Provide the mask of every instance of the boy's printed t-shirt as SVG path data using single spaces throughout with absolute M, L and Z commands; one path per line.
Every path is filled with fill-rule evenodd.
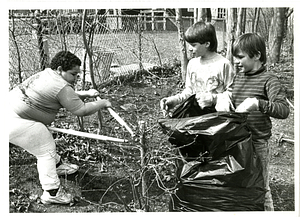
M 203 93 L 207 92 L 216 94 L 221 93 L 227 90 L 232 83 L 234 76 L 234 72 L 233 72 L 231 64 L 228 59 L 225 58 L 217 53 L 209 59 L 204 60 L 199 57 L 191 59 L 188 64 L 187 69 L 185 88 L 182 92 L 176 95 L 171 97 L 177 105 L 190 96 L 197 93 Z
M 82 107 L 84 103 L 82 101 L 75 92 L 70 84 L 66 81 L 58 74 L 53 70 L 48 68 L 43 71 L 36 74 L 30 77 L 21 84 L 14 88 L 9 94 L 10 103 L 9 104 L 13 111 L 17 114 L 22 118 L 38 121 L 43 123 L 47 125 L 54 121 L 55 117 L 58 112 L 60 108 L 64 107 L 71 112 L 76 110 Z
M 271 135 L 271 131 L 272 125 L 270 117 L 278 118 L 282 119 L 287 117 L 289 113 L 289 109 L 288 104 L 285 97 L 285 93 L 277 77 L 271 73 L 266 71 L 265 67 L 262 67 L 253 74 L 249 75 L 242 73 L 238 73 L 235 78 L 232 87 L 232 95 L 233 103 L 237 108 L 246 98 L 251 97 L 251 98 L 256 97 L 259 101 L 259 111 L 254 111 L 250 113 L 247 118 L 247 123 L 253 135 L 253 140 L 265 139 L 269 139 Z

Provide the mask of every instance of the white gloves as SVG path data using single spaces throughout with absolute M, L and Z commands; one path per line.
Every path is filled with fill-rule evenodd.
M 258 99 L 254 98 L 247 98 L 236 108 L 235 112 L 248 112 L 257 111 L 259 107 L 258 106 L 259 102 Z
M 215 107 L 216 111 L 225 112 L 230 112 L 235 110 L 234 106 L 231 100 L 231 98 L 228 93 L 224 93 L 222 94 L 217 94 L 216 100 L 216 104 Z
M 211 107 L 213 105 L 214 99 L 215 98 L 212 93 L 206 92 L 208 93 L 197 93 L 195 99 L 196 97 L 197 102 L 201 109 L 205 108 L 206 107 Z
M 199 105 L 202 109 L 205 107 L 209 107 L 213 105 L 215 100 L 216 101 L 215 106 L 216 111 L 223 111 L 227 112 L 234 111 L 234 107 L 229 96 L 226 94 L 220 94 L 216 95 L 209 93 L 202 93 L 200 94 L 196 94 L 196 99 Z M 258 111 L 259 107 L 259 103 L 258 99 L 254 98 L 246 98 L 235 110 L 235 112 L 241 112 L 239 113 L 247 112 Z M 176 104 L 176 100 L 175 99 L 174 101 L 172 97 L 167 97 L 160 100 L 160 107 L 162 111 L 164 116 L 168 115 L 170 109 L 174 108 Z

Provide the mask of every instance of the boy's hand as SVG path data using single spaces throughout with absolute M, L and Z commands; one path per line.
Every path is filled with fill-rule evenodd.
M 204 107 L 209 107 L 213 105 L 214 98 L 212 93 L 197 93 L 195 99 L 196 97 L 197 102 L 201 109 L 206 108 Z
M 254 98 L 246 98 L 237 108 L 235 111 L 236 112 L 248 112 L 257 111 L 258 109 L 258 99 Z
M 163 113 L 164 118 L 165 117 L 167 116 L 170 109 L 174 107 L 174 105 L 172 104 L 174 104 L 172 100 L 169 99 L 171 98 L 165 98 L 161 99 L 160 103 L 160 107 Z
M 168 109 L 167 103 L 165 102 L 167 102 L 167 98 L 164 98 L 160 100 L 160 106 L 161 110 L 162 110 L 165 111 L 163 110 L 167 111 Z
M 105 99 L 99 99 L 100 102 L 101 100 L 101 107 L 104 108 L 108 108 L 112 107 L 112 105 L 110 101 Z
M 100 95 L 98 91 L 94 89 L 91 89 L 87 90 L 75 91 L 78 96 L 83 100 L 83 99 L 88 98 L 96 97 Z
M 216 103 L 215 107 L 216 111 L 220 111 L 227 112 L 234 111 L 235 109 L 235 108 L 228 94 L 218 94 L 216 98 Z
M 98 91 L 95 89 L 89 89 L 87 92 L 88 96 L 91 97 L 96 97 L 100 95 Z
M 171 109 L 175 106 L 173 101 L 169 98 L 168 97 L 166 98 L 161 99 L 160 104 L 161 111 L 162 110 L 169 111 L 169 109 Z

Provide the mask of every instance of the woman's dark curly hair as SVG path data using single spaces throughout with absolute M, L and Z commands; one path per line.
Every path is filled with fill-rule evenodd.
M 71 69 L 76 66 L 81 66 L 81 61 L 77 56 L 72 53 L 68 51 L 60 51 L 55 55 L 51 61 L 50 66 L 51 69 L 55 70 L 60 66 L 61 66 L 63 71 L 66 71 Z

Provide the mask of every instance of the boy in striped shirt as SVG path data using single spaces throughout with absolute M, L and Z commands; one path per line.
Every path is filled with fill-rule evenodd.
M 266 194 L 265 199 L 265 211 L 274 211 L 272 197 L 269 185 L 269 177 L 270 145 L 268 141 L 271 136 L 271 131 L 272 125 L 270 117 L 284 119 L 288 117 L 289 113 L 289 108 L 284 91 L 277 77 L 266 69 L 266 46 L 263 38 L 255 33 L 247 33 L 238 37 L 233 46 L 233 56 L 234 56 L 239 70 L 234 80 L 232 87 L 232 102 L 236 108 L 235 112 L 249 112 L 247 123 L 252 133 L 253 141 L 256 152 L 262 163 Z

